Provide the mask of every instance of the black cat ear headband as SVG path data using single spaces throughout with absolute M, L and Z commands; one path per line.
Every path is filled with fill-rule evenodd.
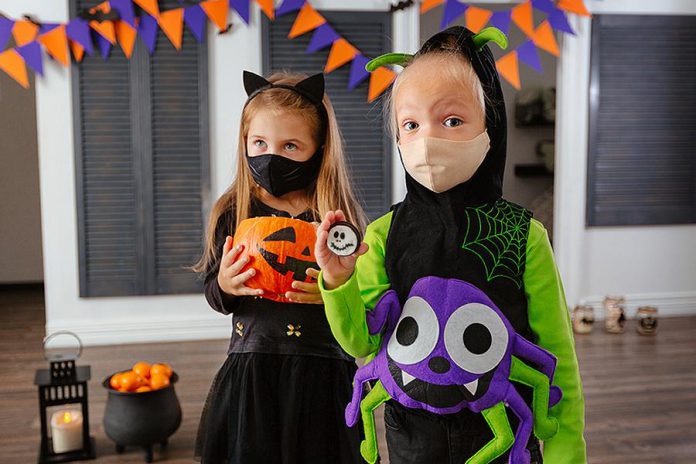
M 290 90 L 300 95 L 314 105 L 319 112 L 323 122 L 326 126 L 328 122 L 328 115 L 323 100 L 325 85 L 324 76 L 322 72 L 311 76 L 294 85 L 278 83 L 272 83 L 261 76 L 245 70 L 243 73 L 243 81 L 245 90 L 248 96 L 247 104 L 260 93 L 271 88 L 280 88 Z

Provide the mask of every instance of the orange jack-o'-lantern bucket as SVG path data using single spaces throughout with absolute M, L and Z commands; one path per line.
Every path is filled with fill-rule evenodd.
M 291 285 L 294 280 L 313 283 L 314 279 L 307 275 L 307 270 L 311 268 L 318 269 L 314 255 L 316 236 L 315 226 L 310 223 L 295 219 L 280 217 L 257 217 L 244 220 L 239 224 L 234 237 L 234 245 L 244 245 L 244 252 L 250 257 L 250 262 L 241 272 L 253 267 L 257 273 L 246 282 L 247 287 L 264 290 L 263 297 L 276 301 L 288 302 L 284 295 L 289 291 L 294 291 Z

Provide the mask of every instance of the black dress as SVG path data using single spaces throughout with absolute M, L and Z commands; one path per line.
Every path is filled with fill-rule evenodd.
M 362 428 L 359 424 L 352 428 L 345 426 L 344 411 L 351 398 L 353 376 L 356 369 L 355 361 L 342 350 L 333 337 L 321 305 L 274 302 L 263 298 L 230 296 L 221 291 L 217 279 L 221 250 L 226 235 L 233 235 L 234 214 L 230 212 L 221 217 L 216 228 L 217 263 L 205 273 L 205 296 L 212 308 L 224 314 L 232 314 L 232 332 L 227 358 L 214 379 L 203 410 L 196 443 L 196 456 L 204 464 L 232 463 L 237 464 L 346 464 L 363 463 L 359 450 Z M 257 201 L 252 208 L 254 216 L 291 216 Z M 314 219 L 309 212 L 295 218 L 310 221 Z

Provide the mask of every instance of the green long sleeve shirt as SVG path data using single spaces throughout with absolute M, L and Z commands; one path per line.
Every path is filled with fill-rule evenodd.
M 569 315 L 561 282 L 546 230 L 540 222 L 532 219 L 526 249 L 526 266 L 523 278 L 528 304 L 528 319 L 530 327 L 537 336 L 537 344 L 556 356 L 558 361 L 553 383 L 563 390 L 563 399 L 549 411 L 559 421 L 559 431 L 553 438 L 544 442 L 544 462 L 552 464 L 580 464 L 586 462 L 586 447 L 583 435 L 584 427 L 584 400 Z M 319 284 L 324 301 L 327 318 L 333 334 L 346 352 L 356 357 L 373 357 L 380 349 L 382 335 L 371 335 L 368 330 L 365 312 L 373 309 L 384 292 L 391 287 L 384 264 L 386 241 L 390 226 L 392 213 L 388 213 L 369 225 L 364 240 L 369 246 L 368 252 L 357 259 L 355 272 L 345 284 L 333 290 L 326 290 L 320 273 Z

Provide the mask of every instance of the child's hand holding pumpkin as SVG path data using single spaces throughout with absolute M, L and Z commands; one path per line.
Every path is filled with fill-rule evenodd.
M 224 293 L 237 296 L 259 296 L 263 294 L 263 290 L 253 289 L 246 286 L 245 282 L 255 275 L 256 271 L 252 268 L 242 273 L 239 272 L 249 263 L 249 258 L 246 254 L 240 257 L 243 247 L 241 244 L 233 248 L 233 237 L 227 236 L 223 246 L 222 257 L 217 278 L 219 286 Z
M 363 242 L 354 254 L 347 256 L 339 256 L 330 251 L 327 245 L 327 239 L 329 234 L 329 230 L 334 223 L 340 221 L 346 221 L 345 214 L 340 210 L 327 212 L 324 219 L 317 229 L 317 239 L 315 247 L 315 258 L 323 273 L 323 280 L 326 289 L 334 289 L 344 284 L 350 277 L 353 273 L 357 258 L 367 252 L 369 246 Z
M 299 291 L 293 292 L 286 292 L 284 297 L 295 303 L 323 304 L 323 300 L 316 280 L 319 274 L 318 270 L 309 267 L 306 272 L 307 275 L 315 279 L 315 281 L 310 283 L 296 280 L 292 282 L 292 288 Z

